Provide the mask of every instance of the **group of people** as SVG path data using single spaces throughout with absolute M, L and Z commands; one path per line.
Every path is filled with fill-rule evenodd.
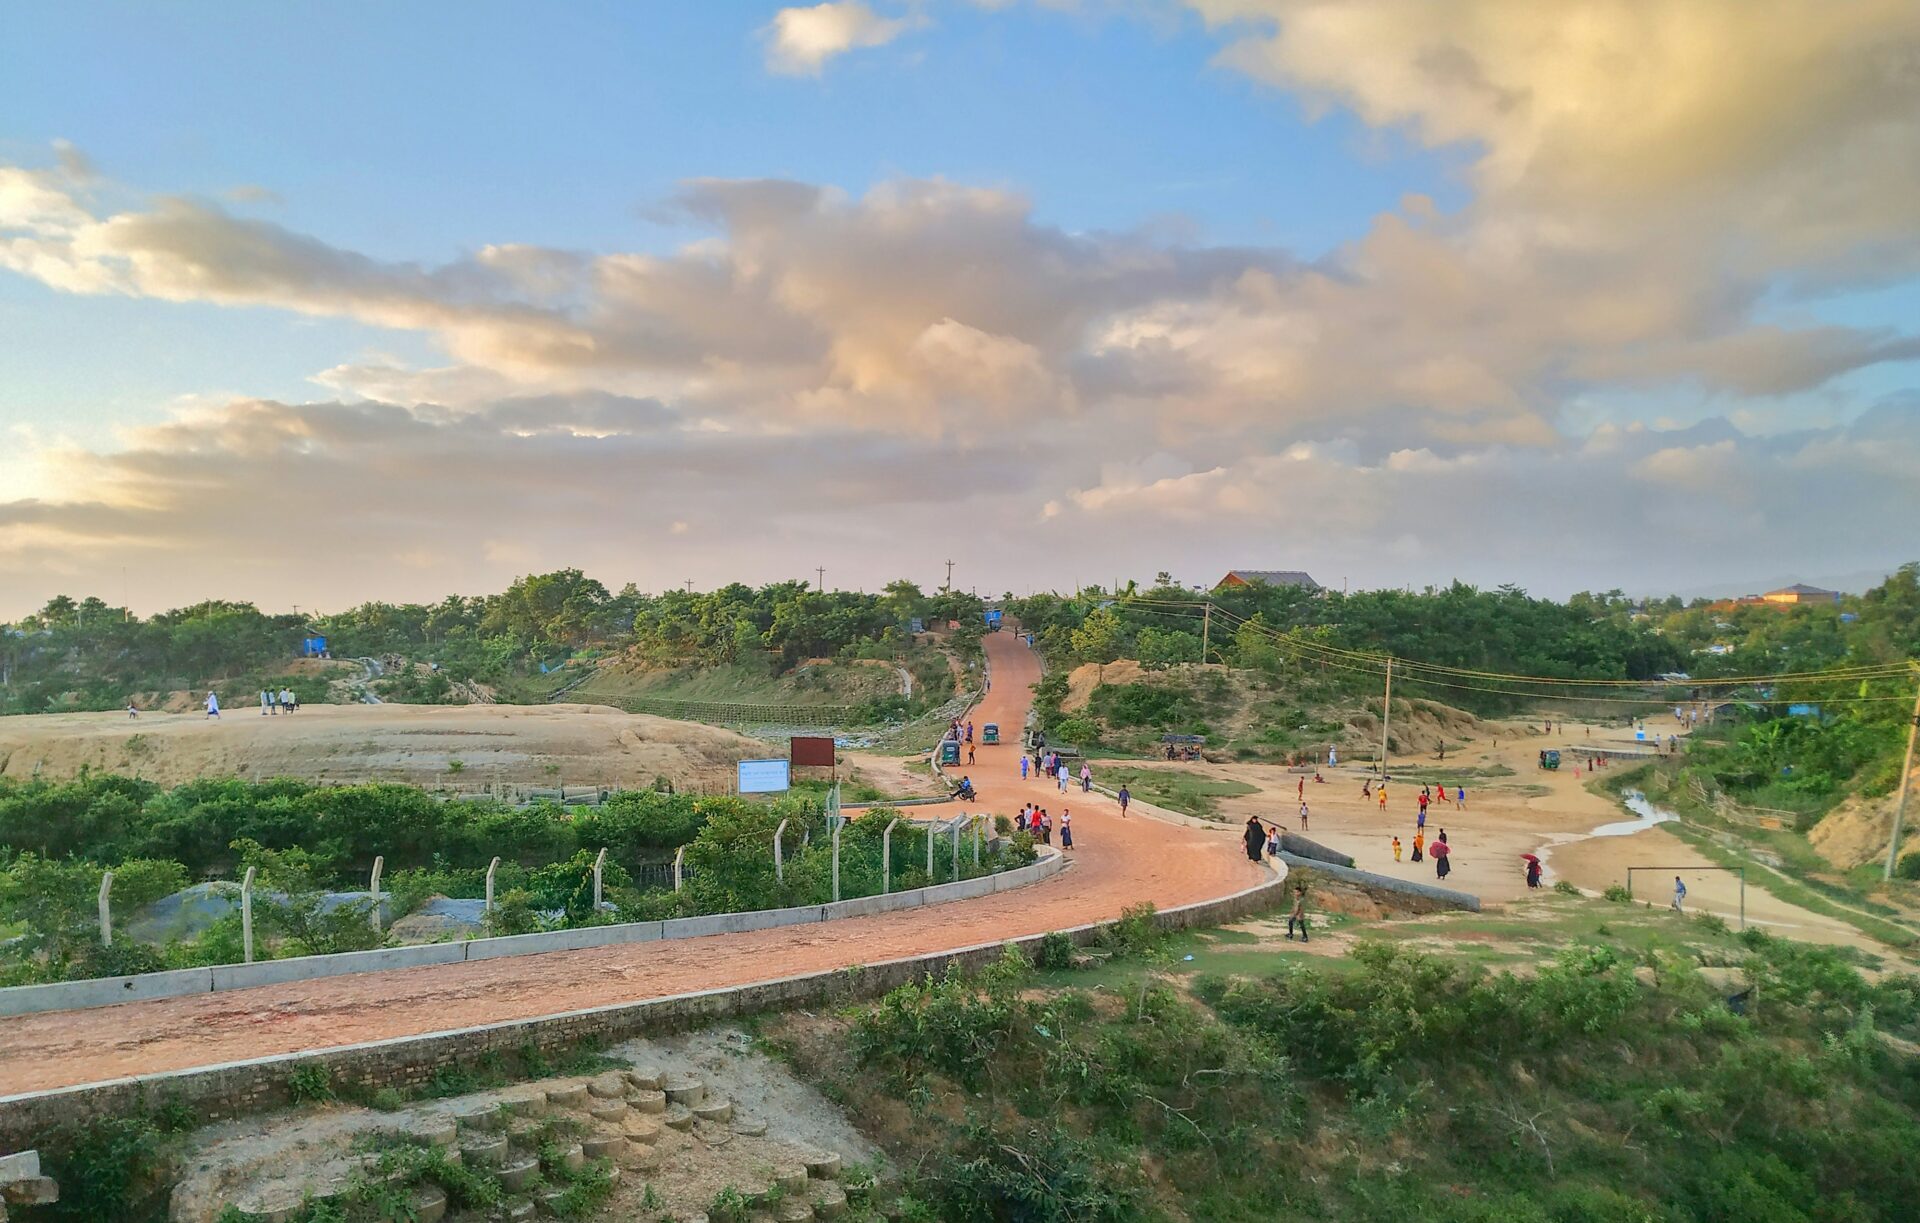
M 1073 779 L 1072 767 L 1060 753 L 1049 751 L 1040 756 L 1039 767 L 1041 774 L 1055 780 L 1061 793 L 1066 793 Z M 1093 784 L 1090 764 L 1083 761 L 1080 767 L 1078 778 L 1080 788 L 1083 793 L 1090 792 Z M 1020 759 L 1019 767 L 1022 780 L 1028 779 L 1035 765 L 1031 754 L 1023 754 Z
M 1024 804 L 1015 818 L 1015 830 L 1027 833 L 1046 845 L 1051 845 L 1054 822 L 1048 811 L 1033 804 Z M 1070 811 L 1064 808 L 1059 823 L 1062 850 L 1072 850 L 1073 840 Z
M 283 687 L 277 690 L 269 688 L 261 690 L 260 696 L 262 715 L 266 716 L 297 711 L 299 704 L 297 697 L 290 689 Z
M 1429 858 L 1434 862 L 1437 877 L 1444 879 L 1450 874 L 1451 866 L 1450 857 L 1452 848 L 1448 841 L 1448 834 L 1444 828 L 1440 829 L 1433 843 L 1433 847 L 1429 847 L 1423 825 L 1416 828 L 1411 845 L 1411 861 L 1417 863 Z M 1402 861 L 1404 847 L 1400 838 L 1396 835 L 1391 838 L 1391 848 L 1395 863 Z M 1446 845 L 1445 849 L 1433 848 Z

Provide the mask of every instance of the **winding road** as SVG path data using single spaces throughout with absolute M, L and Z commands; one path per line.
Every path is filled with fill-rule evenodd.
M 87 1084 L 117 1078 L 528 1018 L 929 953 L 1115 918 L 1125 906 L 1147 900 L 1165 908 L 1230 895 L 1268 877 L 1240 853 L 1235 828 L 1178 823 L 1135 813 L 1122 820 L 1113 801 L 1097 794 L 1061 793 L 1038 778 L 1021 782 L 1019 737 L 1039 672 L 1038 658 L 1013 631 L 985 638 L 993 688 L 970 714 L 978 726 L 997 721 L 1008 741 L 978 748 L 977 764 L 966 769 L 984 797 L 974 808 L 1010 815 L 1025 800 L 1073 812 L 1076 843 L 1070 870 L 1028 888 L 905 912 L 769 930 L 338 977 L 221 993 L 0 1019 L 0 1095 Z M 951 815 L 956 803 L 915 808 L 914 817 Z

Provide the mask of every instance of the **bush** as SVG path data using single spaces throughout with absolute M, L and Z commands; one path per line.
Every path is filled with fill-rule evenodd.
M 1607 887 L 1603 894 L 1603 898 L 1608 901 L 1618 903 L 1631 903 L 1634 899 L 1629 889 L 1622 885 L 1614 884 Z
M 1070 937 L 1062 932 L 1049 932 L 1042 937 L 1036 960 L 1038 968 L 1049 970 L 1059 970 L 1071 968 L 1076 957 L 1076 950 Z

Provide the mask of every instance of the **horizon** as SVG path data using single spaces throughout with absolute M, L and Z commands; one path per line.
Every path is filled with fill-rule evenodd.
M 21 618 L 60 593 L 151 613 L 221 597 L 276 610 L 431 600 L 569 566 L 651 589 L 812 579 L 843 590 L 992 572 L 1000 590 L 1075 588 L 1162 566 L 1204 583 L 1235 567 L 1302 569 L 1332 589 L 1512 584 L 1556 600 L 1580 590 L 1718 598 L 1801 582 L 1856 593 L 1912 558 L 1920 504 L 1920 210 L 1920 30 L 1920 8 L 1900 0 L 1681 8 L 1598 0 L 1536 11 L 1480 0 L 1441 11 L 1408 0 L 844 1 L 808 5 L 484 7 L 437 0 L 392 11 L 119 6 L 18 12 L 0 60 L 0 620 Z

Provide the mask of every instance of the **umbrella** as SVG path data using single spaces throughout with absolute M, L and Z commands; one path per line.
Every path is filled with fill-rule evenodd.
M 1430 856 L 1439 857 L 1443 857 L 1450 853 L 1450 846 L 1445 842 L 1437 841 L 1427 846 L 1427 852 Z
M 1524 853 L 1520 855 L 1523 860 L 1537 864 L 1540 860 L 1538 856 L 1532 853 Z

